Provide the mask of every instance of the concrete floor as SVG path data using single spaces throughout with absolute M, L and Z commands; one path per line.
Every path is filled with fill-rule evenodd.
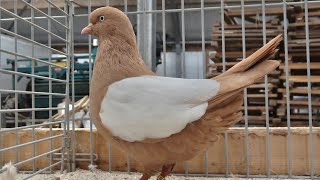
M 95 170 L 91 171 L 78 169 L 76 172 L 71 172 L 66 174 L 62 174 L 62 175 L 58 172 L 54 174 L 45 174 L 37 175 L 31 178 L 30 180 L 137 180 L 140 178 L 141 174 L 137 173 L 133 173 L 129 175 L 130 174 L 119 172 L 113 172 L 111 173 L 99 170 Z M 215 178 L 193 177 L 171 176 L 170 176 L 165 179 L 170 180 L 221 180 L 244 179 L 242 178 L 233 177 L 231 178 Z M 254 178 L 250 180 L 252 180 L 256 179 L 257 180 L 274 180 L 275 178 L 268 179 L 262 178 Z M 17 179 L 21 179 L 27 175 L 19 174 Z M 151 180 L 156 180 L 155 176 L 150 179 Z M 286 179 L 281 179 L 284 180 Z

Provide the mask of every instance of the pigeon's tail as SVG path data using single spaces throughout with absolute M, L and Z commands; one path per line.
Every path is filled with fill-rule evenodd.
M 229 102 L 225 100 L 231 97 L 238 96 L 241 91 L 246 87 L 254 83 L 258 80 L 262 78 L 269 73 L 273 71 L 279 66 L 280 62 L 275 60 L 268 60 L 278 51 L 277 47 L 282 40 L 282 35 L 278 35 L 278 36 L 274 38 L 265 45 L 248 57 L 235 65 L 227 71 L 218 76 L 213 78 L 213 79 L 218 81 L 220 84 L 220 89 L 218 93 L 214 98 L 209 101 L 209 109 L 223 102 Z
M 275 70 L 279 65 L 279 61 L 273 60 L 269 60 L 277 51 L 277 47 L 280 43 L 282 39 L 281 34 L 273 39 L 271 41 L 247 58 L 243 60 L 231 68 L 229 70 L 214 78 L 212 78 L 220 83 L 220 89 L 217 95 L 209 101 L 209 105 L 207 110 L 207 114 L 215 117 L 219 116 L 222 119 L 213 123 L 215 127 L 215 131 L 221 131 L 231 126 L 242 119 L 241 108 L 243 95 L 241 94 L 244 88 L 254 83 L 258 80 L 262 78 L 269 73 Z
M 271 58 L 278 50 L 277 48 L 282 40 L 282 35 L 278 35 L 266 44 L 251 55 L 245 59 L 241 61 L 225 72 L 215 78 L 220 78 L 225 76 L 233 74 L 238 73 L 244 72 L 251 69 L 255 65 Z
M 7 164 L 3 166 L 2 170 L 3 170 L 5 171 L 1 174 L 0 175 L 0 180 L 14 180 L 16 179 L 17 171 L 16 167 L 12 165 L 11 161 L 10 163 Z

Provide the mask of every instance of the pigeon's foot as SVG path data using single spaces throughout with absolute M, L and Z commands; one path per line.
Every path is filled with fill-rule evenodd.
M 144 174 L 143 174 L 141 178 L 139 179 L 142 180 L 147 180 L 151 177 L 149 176 L 148 176 Z
M 165 180 L 165 177 L 169 175 L 172 171 L 175 165 L 176 164 L 170 164 L 168 165 L 164 165 L 162 168 L 161 174 L 157 177 L 157 180 Z

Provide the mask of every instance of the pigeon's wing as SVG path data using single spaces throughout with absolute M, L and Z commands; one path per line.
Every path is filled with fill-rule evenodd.
M 187 124 L 200 119 L 206 112 L 208 105 L 208 100 L 214 97 L 218 92 L 220 87 L 218 81 L 207 79 L 186 79 L 152 76 L 143 76 L 139 77 L 128 78 L 114 83 L 110 85 L 101 105 L 100 115 L 103 125 L 111 131 L 114 136 L 129 142 L 138 141 L 142 141 L 148 139 L 159 139 L 168 137 L 183 130 Z

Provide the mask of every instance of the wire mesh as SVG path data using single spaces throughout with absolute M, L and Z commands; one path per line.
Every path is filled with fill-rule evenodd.
M 79 49 L 78 46 L 84 47 L 88 55 L 88 67 L 89 85 L 95 58 L 96 39 L 90 35 L 80 43 L 77 22 L 82 21 L 97 7 L 108 5 L 113 5 L 122 10 L 129 17 L 136 29 L 137 43 L 141 53 L 149 67 L 153 69 L 157 58 L 149 48 L 160 49 L 160 57 L 161 75 L 187 78 L 190 70 L 188 57 L 190 49 L 197 49 L 201 61 L 197 78 L 206 78 L 209 74 L 209 52 L 220 51 L 221 72 L 226 71 L 233 62 L 229 58 L 230 44 L 236 43 L 229 40 L 231 25 L 226 21 L 234 21 L 239 27 L 239 34 L 234 34 L 238 39 L 241 45 L 236 59 L 243 59 L 250 55 L 252 37 L 250 25 L 255 25 L 258 32 L 254 37 L 262 40 L 257 40 L 257 46 L 266 44 L 271 38 L 269 25 L 272 21 L 269 16 L 274 13 L 282 20 L 278 24 L 281 28 L 278 32 L 283 34 L 284 38 L 281 49 L 283 64 L 283 103 L 277 107 L 284 107 L 286 113 L 279 118 L 272 109 L 271 76 L 266 75 L 261 82 L 263 101 L 260 105 L 261 113 L 258 117 L 262 119 L 257 126 L 265 128 L 265 169 L 258 171 L 263 175 L 256 175 L 253 167 L 255 159 L 251 158 L 250 129 L 256 125 L 250 116 L 252 99 L 249 89 L 244 89 L 244 118 L 242 124 L 237 125 L 244 129 L 244 147 L 242 163 L 246 173 L 236 177 L 246 177 L 315 178 L 316 168 L 314 144 L 314 118 L 312 68 L 312 60 L 313 45 L 311 41 L 310 24 L 309 9 L 320 4 L 320 1 L 271 1 L 265 0 L 249 2 L 242 0 L 238 2 L 220 1 L 180 1 L 174 2 L 162 0 L 158 1 L 137 0 L 133 1 L 104 1 L 98 4 L 90 0 L 85 2 L 71 1 L 66 0 L 63 8 L 49 0 L 46 0 L 47 10 L 39 9 L 34 1 L 14 0 L 12 4 L 13 9 L 7 9 L 0 4 L 0 29 L 1 35 L 11 36 L 14 46 L 11 50 L 4 49 L 3 44 L 4 39 L 0 37 L 0 60 L 5 54 L 11 57 L 12 67 L 0 67 L 0 73 L 12 78 L 12 88 L 0 88 L 1 105 L 6 94 L 13 94 L 14 107 L 10 109 L 4 109 L 0 106 L 0 141 L 1 145 L 0 154 L 0 165 L 6 164 L 6 158 L 2 155 L 8 151 L 14 153 L 14 165 L 19 166 L 32 162 L 30 174 L 23 179 L 27 179 L 39 173 L 51 173 L 60 165 L 61 172 L 65 168 L 70 171 L 75 171 L 77 161 L 83 161 L 78 155 L 77 150 L 75 116 L 74 112 L 69 118 L 69 108 L 74 109 L 77 98 L 76 80 L 77 64 L 75 55 Z M 293 157 L 292 128 L 294 123 L 295 105 L 291 104 L 293 100 L 290 69 L 292 45 L 290 29 L 294 23 L 292 19 L 292 8 L 303 7 L 302 16 L 303 20 L 305 47 L 306 79 L 307 115 L 309 164 L 308 170 L 309 176 L 297 176 L 293 173 L 294 165 Z M 287 129 L 286 139 L 287 143 L 287 174 L 279 175 L 273 172 L 271 152 L 271 133 L 274 119 L 280 119 Z M 218 165 L 224 166 L 223 171 L 216 174 L 211 173 L 210 164 L 211 151 L 206 150 L 203 154 L 203 171 L 195 174 L 189 161 L 183 164 L 184 172 L 175 175 L 212 177 L 221 176 L 230 177 L 238 164 L 232 163 L 230 140 L 232 136 L 226 131 L 223 136 L 224 156 L 224 162 Z M 217 21 L 220 21 L 219 50 L 212 48 L 211 42 L 213 37 L 207 35 L 218 29 L 206 29 L 208 22 L 208 13 L 215 13 Z M 89 155 L 89 159 L 84 159 L 94 166 L 98 156 L 95 147 L 94 124 L 90 120 L 89 127 L 89 151 L 84 155 Z M 107 152 L 109 173 L 114 170 L 116 160 L 113 155 L 115 148 L 109 142 Z M 24 41 L 31 45 L 31 53 L 19 52 L 19 41 Z M 23 77 L 30 79 L 30 89 L 18 89 L 19 80 Z M 29 95 L 31 103 L 29 107 L 20 107 L 19 103 L 22 95 Z M 10 128 L 3 127 L 3 120 L 9 113 L 13 114 L 13 122 Z M 49 127 L 48 135 L 40 139 L 36 133 L 38 127 Z M 31 139 L 27 142 L 21 142 L 21 131 L 31 130 Z M 126 155 L 127 169 L 128 174 L 133 170 L 133 155 Z M 14 144 L 6 144 L 2 137 L 7 133 L 14 133 Z M 49 142 L 47 152 L 38 155 L 38 143 Z M 19 114 L 31 112 L 29 123 L 21 124 Z M 19 65 L 23 63 L 22 58 L 27 59 L 31 62 L 28 72 L 22 71 Z M 54 120 L 55 111 L 65 110 L 66 114 L 64 119 Z M 47 91 L 37 91 L 38 81 L 47 81 Z M 37 107 L 38 97 L 46 97 L 48 101 L 46 107 Z M 53 105 L 56 98 L 65 99 L 66 107 L 57 107 Z M 31 157 L 22 157 L 21 149 L 31 146 Z M 38 112 L 47 112 L 44 124 L 38 124 Z M 30 34 L 24 34 L 19 31 L 20 23 L 24 24 L 30 28 Z M 66 75 L 63 79 L 55 77 L 56 69 L 65 70 Z M 47 157 L 47 164 L 41 168 L 37 167 L 37 161 Z M 38 72 L 38 64 L 46 66 L 47 76 Z M 41 32 L 47 36 L 47 42 L 40 41 L 36 35 Z M 191 24 L 191 16 L 196 17 L 199 25 L 196 29 Z M 56 57 L 65 57 L 65 66 L 55 62 Z M 29 8 L 28 14 L 19 12 L 21 4 Z M 57 124 L 63 124 L 62 130 L 57 133 L 52 127 Z M 57 92 L 55 88 L 57 83 L 62 84 L 64 92 Z M 48 58 L 44 58 L 38 55 L 38 48 L 45 52 Z M 256 17 L 253 23 L 248 14 L 254 10 Z M 234 19 L 229 19 L 228 12 L 238 12 Z M 160 33 L 161 41 L 156 45 L 154 36 Z M 197 32 L 196 38 L 189 38 L 193 30 Z M 56 146 L 55 139 L 60 139 L 60 146 Z M 175 65 L 172 74 L 171 60 Z M 58 48 L 62 44 L 66 50 Z M 54 158 L 58 153 L 62 158 Z M 55 30 L 58 25 L 61 31 Z M 176 54 L 173 59 L 170 53 Z M 272 12 L 277 7 L 277 12 Z M 167 37 L 173 36 L 174 40 Z M 46 20 L 46 24 L 40 22 Z
M 53 132 L 53 126 L 60 124 L 64 124 L 69 120 L 67 107 L 59 107 L 53 106 L 53 99 L 58 99 L 69 98 L 68 88 L 69 82 L 68 76 L 62 77 L 58 76 L 58 71 L 69 71 L 68 65 L 70 61 L 69 53 L 51 46 L 53 41 L 65 44 L 66 49 L 71 46 L 71 42 L 68 38 L 70 32 L 69 13 L 68 8 L 61 9 L 49 1 L 40 2 L 48 8 L 46 9 L 39 9 L 34 0 L 27 1 L 21 0 L 15 0 L 13 1 L 0 1 L 1 21 L 0 53 L 1 64 L 0 68 L 1 78 L 0 93 L 1 91 L 1 120 L 0 135 L 1 139 L 0 152 L 1 166 L 10 162 L 20 170 L 26 173 L 20 179 L 28 179 L 40 173 L 51 173 L 55 170 L 64 168 L 64 152 L 61 160 L 53 160 L 53 154 L 66 151 L 65 145 L 68 139 L 68 135 L 66 127 L 60 131 Z M 65 120 L 53 121 L 52 114 L 62 110 L 66 111 Z M 64 34 L 52 31 L 52 26 L 62 28 L 68 32 Z M 53 17 L 51 13 L 52 9 L 59 11 L 60 20 Z M 42 134 L 37 133 L 42 127 L 48 127 L 49 130 Z M 56 55 L 60 57 L 59 61 L 63 61 L 65 65 L 59 65 L 58 61 L 53 61 Z M 43 34 L 47 40 L 41 40 L 37 34 Z M 7 170 L 1 168 L 1 173 Z M 68 4 L 69 0 L 62 3 Z M 54 88 L 60 85 L 60 89 Z

